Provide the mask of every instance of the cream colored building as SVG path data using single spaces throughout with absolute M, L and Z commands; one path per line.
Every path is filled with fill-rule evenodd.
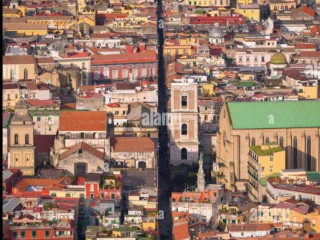
M 23 175 L 31 176 L 35 174 L 35 167 L 36 167 L 34 150 L 35 150 L 34 142 L 33 125 L 32 118 L 29 114 L 27 105 L 25 101 L 19 101 L 15 108 L 15 112 L 10 124 L 10 134 L 9 149 L 10 153 L 9 157 L 8 168 L 18 168 L 22 171 Z
M 213 168 L 218 170 L 224 176 L 222 179 L 228 189 L 244 189 L 248 182 L 248 155 L 249 147 L 266 143 L 275 142 L 285 149 L 286 153 L 286 169 L 293 169 L 301 168 L 311 171 L 320 171 L 320 141 L 319 137 L 320 131 L 320 118 L 318 113 L 320 112 L 320 101 L 288 101 L 284 102 L 229 102 L 225 103 L 221 110 L 220 117 L 219 131 L 217 135 L 217 165 Z
M 23 55 L 19 56 L 3 56 L 3 71 L 2 76 L 4 81 L 5 80 L 16 81 L 26 79 L 30 79 L 34 80 L 38 74 L 37 71 L 37 67 L 36 60 L 34 56 L 26 55 Z
M 250 146 L 248 164 L 248 170 L 249 180 L 248 189 L 250 199 L 257 202 L 261 202 L 267 198 L 266 193 L 266 185 L 267 178 L 275 175 L 280 173 L 285 167 L 285 152 L 283 148 L 276 144 L 272 143 L 270 144 L 265 144 L 257 146 Z

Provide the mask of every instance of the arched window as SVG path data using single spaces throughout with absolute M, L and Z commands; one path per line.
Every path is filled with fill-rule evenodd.
M 307 171 L 311 171 L 312 169 L 311 154 L 311 138 L 312 137 L 308 136 L 307 141 Z
M 293 168 L 296 169 L 297 169 L 297 157 L 298 153 L 297 148 L 297 137 L 294 137 L 293 144 Z
M 80 156 L 82 153 L 82 149 L 79 149 L 79 152 L 78 152 Z
M 181 151 L 181 160 L 187 160 L 187 149 L 186 148 L 182 148 Z
M 255 146 L 255 138 L 252 138 L 251 145 L 254 146 Z
M 29 134 L 26 134 L 25 137 L 25 144 L 29 144 Z
M 183 135 L 187 135 L 187 125 L 186 124 L 182 124 L 181 129 L 181 134 Z
M 283 147 L 283 137 L 280 137 L 280 139 L 279 143 L 280 147 L 284 148 Z
M 80 137 L 82 139 L 84 139 L 84 134 L 85 133 L 81 132 Z
M 14 78 L 14 70 L 12 68 L 10 71 L 10 79 L 13 80 Z
M 28 79 L 28 71 L 25 67 L 24 72 L 24 79 Z
M 15 134 L 14 137 L 15 142 L 14 140 L 15 144 L 19 144 L 18 141 L 19 143 L 18 138 L 18 134 Z
M 268 136 L 265 140 L 265 144 L 266 142 L 268 145 L 269 141 L 269 139 Z
M 181 99 L 181 106 L 183 107 L 187 107 L 187 96 L 182 96 Z
M 94 139 L 97 138 L 97 133 L 93 133 L 93 137 Z

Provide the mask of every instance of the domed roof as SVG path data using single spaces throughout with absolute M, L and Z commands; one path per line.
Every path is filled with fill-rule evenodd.
M 214 38 L 223 38 L 225 35 L 221 28 L 217 26 L 213 26 L 209 33 L 209 37 Z
M 287 64 L 287 60 L 285 55 L 281 53 L 278 53 L 274 54 L 271 58 L 270 63 L 273 64 Z

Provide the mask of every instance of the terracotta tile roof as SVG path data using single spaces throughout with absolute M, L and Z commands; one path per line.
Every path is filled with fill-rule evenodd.
M 35 150 L 36 154 L 37 152 L 42 153 L 49 153 L 50 151 L 50 147 L 53 147 L 54 143 L 55 135 L 34 135 L 34 143 L 36 147 Z
M 14 188 L 22 192 L 26 190 L 29 186 L 42 186 L 47 189 L 51 189 L 53 186 L 58 184 L 60 180 L 58 179 L 45 179 L 27 178 L 23 178 Z
M 299 13 L 303 12 L 314 18 L 315 17 L 315 13 L 311 8 L 304 6 L 299 7 L 301 8 L 297 8 L 292 12 L 292 16 L 293 18 L 296 17 Z
M 54 59 L 51 57 L 44 57 L 42 58 L 36 58 L 36 60 L 38 64 L 41 63 L 41 64 L 44 63 L 50 63 L 54 64 Z
M 19 89 L 19 87 L 18 83 L 5 83 L 2 85 L 3 89 Z
M 4 32 L 6 29 L 7 31 L 14 30 L 47 30 L 47 24 L 40 24 L 22 23 L 5 23 L 4 25 L 3 23 L 3 28 Z
M 157 57 L 155 52 L 150 50 L 145 50 L 145 51 L 137 53 L 116 54 L 110 55 L 93 55 L 92 63 L 93 65 L 110 64 L 131 63 L 153 62 L 157 62 Z
M 62 131 L 106 131 L 106 112 L 100 111 L 62 111 L 60 114 L 60 125 L 59 130 Z
M 272 224 L 248 224 L 244 225 L 240 224 L 231 224 L 233 225 L 228 225 L 227 227 L 230 233 L 231 232 L 239 232 L 244 231 L 248 232 L 253 231 L 251 232 L 262 231 L 267 231 L 272 230 L 273 226 Z
M 84 151 L 87 151 L 91 153 L 97 157 L 101 159 L 104 159 L 104 153 L 87 144 L 84 142 L 80 142 L 80 143 L 73 145 L 70 149 L 65 152 L 62 153 L 59 157 L 59 159 L 63 159 L 72 154 L 75 152 L 79 151 L 80 149 Z
M 37 86 L 35 82 L 29 82 L 31 83 L 26 83 L 26 87 L 30 90 L 38 90 Z
M 27 104 L 34 107 L 49 106 L 58 106 L 58 105 L 55 101 L 50 99 L 51 100 L 44 100 L 32 99 L 28 99 L 30 100 L 26 100 Z
M 60 110 L 61 109 L 69 109 L 76 110 L 76 103 L 75 102 L 73 103 L 65 103 L 61 104 Z
M 310 58 L 316 58 L 320 59 L 320 51 L 301 51 L 300 54 L 299 54 L 295 57 Z
M 113 137 L 115 138 L 111 138 L 111 143 L 110 143 L 113 148 L 113 152 L 154 152 L 155 150 L 155 144 L 153 140 L 151 138 L 147 137 Z
M 72 53 L 68 53 L 67 56 L 68 57 L 63 57 L 66 58 L 77 58 L 90 57 L 88 53 L 89 52 L 76 52 Z
M 34 56 L 28 55 L 24 55 L 22 56 L 3 56 L 3 63 L 4 65 L 9 64 L 7 65 L 24 64 L 36 64 L 36 61 Z
M 312 49 L 316 50 L 316 44 L 314 43 L 298 43 L 300 44 L 295 44 L 295 49 Z
M 190 239 L 190 235 L 188 226 L 188 222 L 186 221 L 183 222 L 173 226 L 173 239 L 176 240 L 181 240 Z

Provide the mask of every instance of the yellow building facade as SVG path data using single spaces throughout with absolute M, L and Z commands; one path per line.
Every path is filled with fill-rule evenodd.
M 261 202 L 265 196 L 267 178 L 270 176 L 274 176 L 280 173 L 282 169 L 285 169 L 285 150 L 278 145 L 272 143 L 270 144 L 265 144 L 257 146 L 250 146 L 249 151 L 248 167 L 249 183 L 249 197 L 254 201 Z

